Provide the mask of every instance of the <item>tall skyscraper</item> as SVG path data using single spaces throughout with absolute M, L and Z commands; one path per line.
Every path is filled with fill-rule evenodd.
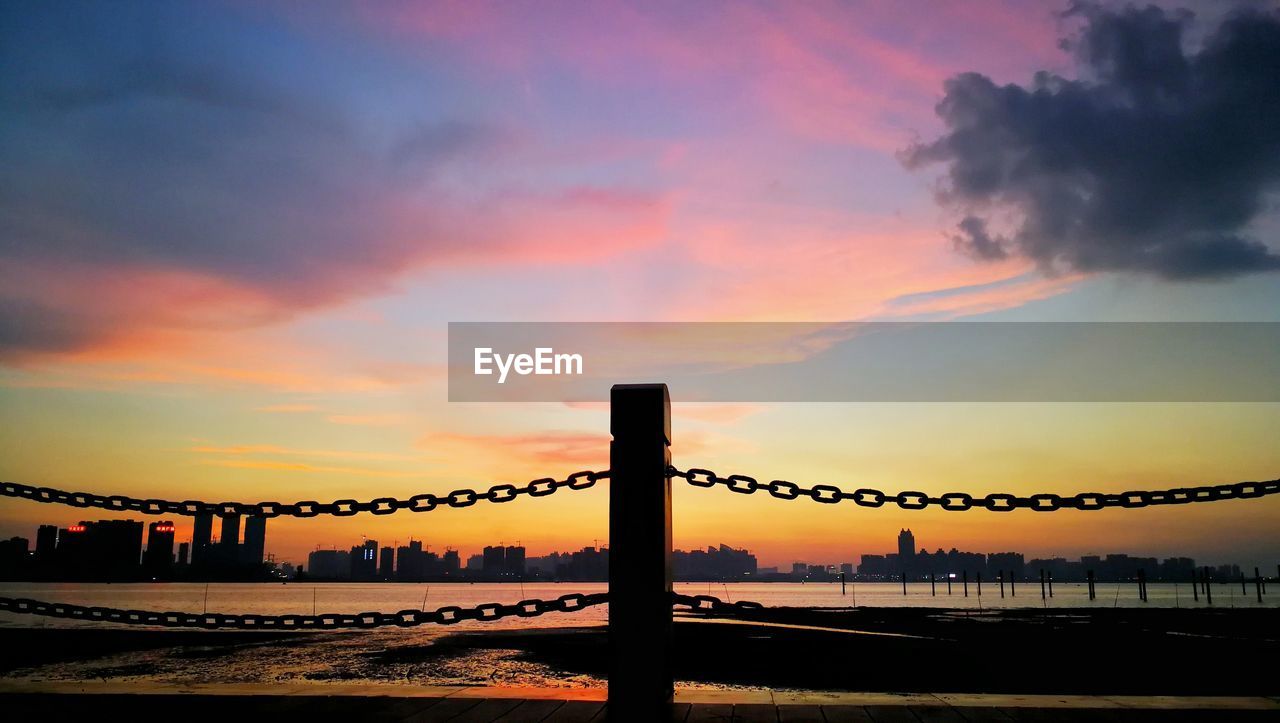
M 222 516 L 221 527 L 221 536 L 219 542 L 220 551 L 218 555 L 219 561 L 225 564 L 232 564 L 238 561 L 239 538 L 241 519 L 239 515 Z
M 244 541 L 240 551 L 242 564 L 258 566 L 263 562 L 265 550 L 265 532 L 266 518 L 254 515 L 245 518 Z
M 902 529 L 898 537 L 898 551 L 900 559 L 903 565 L 909 565 L 914 558 L 916 550 L 915 545 L 915 539 L 910 529 Z
M 483 550 L 483 571 L 486 576 L 497 576 L 503 574 L 505 567 L 505 548 L 500 545 L 498 546 L 486 546 Z
M 171 521 L 152 522 L 148 527 L 147 545 L 143 557 L 143 566 L 146 573 L 154 576 L 166 573 L 172 565 L 173 557 L 175 526 Z
M 51 562 L 54 558 L 55 551 L 57 546 L 58 532 L 58 528 L 54 525 L 40 525 L 37 532 L 35 553 L 37 560 L 46 563 Z
M 391 546 L 381 548 L 378 572 L 378 576 L 380 580 L 391 580 L 395 578 L 394 561 L 395 551 Z
M 400 546 L 397 550 L 397 558 L 396 578 L 403 581 L 417 581 L 423 579 L 425 573 L 426 557 L 423 550 L 422 542 L 411 540 L 407 546 Z
M 179 543 L 177 562 L 178 566 L 187 566 L 189 562 L 190 545 L 186 542 Z
M 212 514 L 199 514 L 194 517 L 193 528 L 193 535 L 191 551 L 191 564 L 196 565 L 208 564 L 210 560 L 213 520 Z
M 378 550 L 377 540 L 367 540 L 363 545 L 350 548 L 350 579 L 360 581 L 371 581 L 377 578 Z
M 523 576 L 525 572 L 526 562 L 526 552 L 524 546 L 509 546 L 505 548 L 505 556 L 503 569 L 506 574 L 516 576 Z

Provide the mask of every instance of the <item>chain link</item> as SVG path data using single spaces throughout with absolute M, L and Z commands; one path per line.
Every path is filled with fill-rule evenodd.
M 690 607 L 692 612 L 710 613 L 725 615 L 730 615 L 762 610 L 765 608 L 762 603 L 749 601 L 727 602 L 710 595 L 699 595 L 693 596 L 673 593 L 672 600 L 673 606 L 683 605 Z
M 1275 480 L 1160 490 L 1130 491 L 1119 493 L 1086 492 L 1067 496 L 1045 493 L 1022 496 L 1006 493 L 994 493 L 979 497 L 957 491 L 935 496 L 916 491 L 904 491 L 894 495 L 875 489 L 862 488 L 849 492 L 830 485 L 817 485 L 807 488 L 788 481 L 778 480 L 764 483 L 745 475 L 720 476 L 710 470 L 697 468 L 684 471 L 672 467 L 667 470 L 670 476 L 684 479 L 694 486 L 706 488 L 722 485 L 734 493 L 751 494 L 763 490 L 776 498 L 786 500 L 808 497 L 815 501 L 828 504 L 851 501 L 860 506 L 877 508 L 891 502 L 902 509 L 919 510 L 934 505 L 949 511 L 965 511 L 976 508 L 999 512 L 1027 509 L 1042 512 L 1049 512 L 1063 509 L 1096 510 L 1113 507 L 1134 508 L 1162 505 L 1176 505 L 1234 499 L 1249 499 L 1280 494 L 1280 479 Z
M 513 604 L 487 603 L 472 608 L 444 607 L 432 611 L 404 610 L 395 613 L 365 612 L 356 614 L 274 615 L 213 613 L 163 612 L 84 606 L 65 603 L 54 603 L 30 599 L 0 597 L 0 611 L 79 620 L 177 628 L 181 627 L 254 629 L 259 630 L 293 630 L 371 628 L 388 626 L 411 627 L 427 624 L 449 625 L 469 620 L 488 622 L 514 616 L 529 618 L 552 612 L 576 612 L 608 602 L 608 592 L 567 594 L 551 600 L 529 599 Z
M 0 611 L 5 612 L 97 622 L 176 628 L 279 630 L 311 630 L 388 627 L 413 627 L 428 624 L 450 625 L 469 620 L 488 622 L 510 617 L 533 618 L 552 612 L 572 613 L 609 602 L 609 592 L 567 594 L 551 600 L 528 599 L 512 604 L 488 603 L 469 608 L 446 606 L 433 611 L 405 610 L 394 613 L 375 612 L 284 615 L 166 612 L 76 605 L 23 598 L 0 597 Z M 692 596 L 672 593 L 672 606 L 688 606 L 691 612 L 725 615 L 748 613 L 765 609 L 761 603 L 748 601 L 726 602 L 709 594 Z
M 343 499 L 328 503 L 301 501 L 290 504 L 269 501 L 256 503 L 184 501 L 180 502 L 156 499 L 145 499 L 119 495 L 107 496 L 84 492 L 71 492 L 10 482 L 0 482 L 0 496 L 25 499 L 37 502 L 156 515 L 173 514 L 191 516 L 210 514 L 222 516 L 248 515 L 269 518 L 283 516 L 309 518 L 321 515 L 350 516 L 363 512 L 384 516 L 400 511 L 427 512 L 442 506 L 457 508 L 469 507 L 480 501 L 505 504 L 521 495 L 543 497 L 564 488 L 579 490 L 590 488 L 598 481 L 609 477 L 609 471 L 578 471 L 561 480 L 541 478 L 520 486 L 504 483 L 497 484 L 482 492 L 471 489 L 459 489 L 445 495 L 421 494 L 405 499 L 384 497 L 362 502 L 352 499 Z

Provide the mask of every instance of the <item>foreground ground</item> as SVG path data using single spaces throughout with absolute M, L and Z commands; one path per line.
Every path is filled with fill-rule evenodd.
M 566 691 L 488 688 L 403 688 L 391 693 L 389 686 L 278 686 L 274 690 L 208 686 L 165 692 L 116 684 L 43 684 L 44 692 L 11 692 L 15 687 L 0 682 L 0 707 L 11 720 L 97 720 L 132 717 L 169 718 L 177 715 L 189 721 L 322 720 L 399 721 L 408 723 L 523 722 L 560 723 L 617 721 L 599 689 L 581 690 L 566 697 Z M 759 723 L 845 723 L 1010 723 L 1021 721 L 1255 722 L 1280 719 L 1280 700 L 1258 697 L 1212 698 L 1190 697 L 1019 696 L 834 693 L 790 694 L 681 690 L 659 721 Z
M 737 621 L 681 619 L 676 626 L 676 679 L 684 686 L 734 690 L 1123 695 L 1280 696 L 1280 682 L 1272 672 L 1280 654 L 1280 610 L 1158 610 L 1010 611 L 984 614 L 916 609 L 815 610 L 776 608 Z M 113 680 L 155 686 L 201 683 L 278 684 L 301 682 L 602 688 L 608 634 L 600 627 L 503 631 L 478 626 L 419 643 L 395 632 L 298 634 L 117 629 L 0 629 L 0 682 Z

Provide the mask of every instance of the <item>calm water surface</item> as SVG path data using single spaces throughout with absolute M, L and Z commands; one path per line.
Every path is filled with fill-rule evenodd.
M 470 607 L 489 602 L 513 603 L 530 598 L 550 599 L 573 592 L 596 592 L 608 589 L 604 583 L 461 583 L 423 584 L 291 583 L 287 584 L 185 583 L 97 584 L 71 583 L 0 583 L 0 595 L 88 605 L 161 611 L 284 614 L 392 612 L 408 609 L 433 609 L 445 606 Z M 932 595 L 929 583 L 908 584 L 905 597 L 899 583 L 848 583 L 842 596 L 840 583 L 676 583 L 676 591 L 686 594 L 709 594 L 729 601 L 750 600 L 771 606 L 836 607 L 941 607 L 968 609 L 1126 607 L 1208 607 L 1204 594 L 1195 601 L 1190 584 L 1148 584 L 1148 602 L 1142 603 L 1134 583 L 1097 583 L 1097 599 L 1089 601 L 1085 583 L 1055 583 L 1052 598 L 1041 599 L 1039 582 L 1007 586 L 1003 598 L 998 584 L 984 583 L 980 597 L 975 583 L 970 583 L 967 598 L 962 585 L 954 582 L 950 596 L 944 583 Z M 453 630 L 471 627 L 504 628 L 552 627 L 598 624 L 607 621 L 607 606 L 601 605 L 572 614 L 552 613 L 536 618 L 509 618 L 489 623 L 465 622 L 448 628 Z M 1259 604 L 1252 583 L 1243 594 L 1239 583 L 1213 585 L 1213 607 L 1280 607 L 1280 591 L 1274 584 Z M 0 625 L 28 627 L 98 625 L 105 624 L 0 613 Z
M 603 687 L 605 681 L 593 675 L 557 669 L 503 645 L 471 647 L 450 644 L 480 630 L 547 629 L 603 625 L 607 620 L 607 605 L 572 613 L 552 613 L 530 619 L 514 617 L 497 621 L 351 631 L 322 631 L 274 641 L 249 640 L 231 644 L 167 643 L 142 649 L 127 646 L 8 670 L 4 677 L 30 681 L 125 680 L 164 686 L 216 683 L 268 686 L 282 682 L 323 684 L 353 682 L 395 685 L 484 685 L 554 687 Z M 603 583 L 517 584 L 132 584 L 0 583 L 0 595 L 90 605 L 161 611 L 287 614 L 383 612 L 451 606 L 469 607 L 488 602 L 511 603 L 530 598 L 554 598 L 567 593 L 604 591 Z M 962 585 L 954 584 L 949 597 L 943 584 L 934 597 L 927 583 L 909 585 L 905 597 L 900 584 L 849 584 L 842 596 L 839 584 L 759 583 L 722 584 L 680 583 L 675 588 L 683 594 L 710 594 L 727 600 L 752 600 L 771 606 L 849 607 L 854 606 L 983 608 L 1043 607 L 1065 609 L 1088 607 L 1140 607 L 1136 585 L 1098 584 L 1098 600 L 1089 601 L 1085 584 L 1056 584 L 1053 599 L 1040 600 L 1039 584 L 1018 585 L 1016 598 L 1008 589 L 1002 600 L 998 585 L 985 584 L 980 598 L 973 583 L 966 599 Z M 0 613 L 0 628 L 129 628 L 120 641 L 141 641 L 154 634 L 139 627 Z M 1189 585 L 1150 584 L 1148 607 L 1207 606 L 1203 595 L 1194 603 Z M 1259 607 L 1252 593 L 1242 594 L 1239 585 L 1215 584 L 1214 607 Z M 1262 606 L 1280 606 L 1280 589 L 1271 589 Z M 695 687 L 734 687 L 683 681 Z

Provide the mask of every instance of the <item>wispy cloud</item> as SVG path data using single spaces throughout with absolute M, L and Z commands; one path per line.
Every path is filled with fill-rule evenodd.
M 341 425 L 382 427 L 403 425 L 408 423 L 409 419 L 406 415 L 398 414 L 336 414 L 325 417 L 328 422 Z
M 250 455 L 289 456 L 379 461 L 413 461 L 420 458 L 409 455 L 388 453 L 325 449 L 299 449 L 267 444 L 214 445 L 210 444 L 202 444 L 190 447 L 189 451 L 200 454 L 241 456 Z
M 370 469 L 357 467 L 316 465 L 308 463 L 265 460 L 235 459 L 200 460 L 199 464 L 207 466 L 289 472 L 323 473 L 385 478 L 420 478 L 424 476 L 421 472 Z
M 521 434 L 489 435 L 440 432 L 430 434 L 419 440 L 419 446 L 428 451 L 447 451 L 452 455 L 464 451 L 471 453 L 482 452 L 487 455 L 514 461 L 574 465 L 599 462 L 608 459 L 609 435 L 600 433 L 568 431 L 550 431 L 545 432 Z
M 310 404 L 278 404 L 276 405 L 268 405 L 255 408 L 255 411 L 266 413 L 277 413 L 284 414 L 317 412 L 321 409 L 316 405 Z

